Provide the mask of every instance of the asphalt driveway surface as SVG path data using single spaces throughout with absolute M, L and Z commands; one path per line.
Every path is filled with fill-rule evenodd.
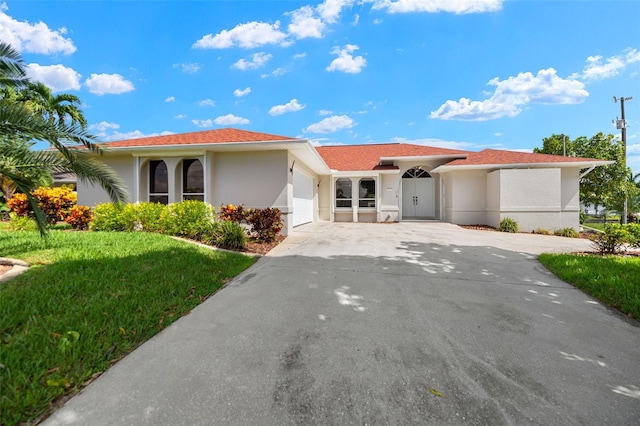
M 119 424 L 154 425 L 424 424 L 513 425 L 637 425 L 640 421 L 640 327 L 548 273 L 535 258 L 542 251 L 578 251 L 590 248 L 587 241 L 557 237 L 473 231 L 442 223 L 358 224 L 325 223 L 302 226 L 283 245 L 234 280 L 226 288 L 122 360 L 51 417 L 46 424 L 114 425 Z

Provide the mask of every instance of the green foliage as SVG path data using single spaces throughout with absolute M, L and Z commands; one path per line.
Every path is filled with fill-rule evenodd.
M 38 228 L 35 220 L 27 216 L 20 216 L 13 212 L 9 214 L 10 220 L 9 225 L 9 229 L 13 231 L 36 231 Z
M 217 228 L 214 241 L 214 244 L 218 247 L 231 250 L 241 250 L 245 249 L 247 238 L 246 230 L 239 224 L 235 222 L 225 220 L 217 222 Z
M 163 211 L 160 217 L 160 226 L 161 232 L 171 235 L 183 237 L 198 240 L 208 228 L 209 224 L 214 221 L 215 217 L 214 207 L 207 203 L 197 200 L 186 200 L 179 203 L 171 204 Z
M 143 202 L 134 205 L 135 216 L 135 220 L 138 226 L 136 229 L 138 229 L 149 232 L 160 232 L 162 228 L 161 226 L 160 219 L 167 208 L 167 206 L 163 204 L 150 202 Z
M 633 248 L 640 248 L 640 223 L 629 223 L 623 226 L 627 232 L 627 241 L 629 245 Z
M 579 215 L 579 222 L 580 224 L 584 224 L 586 220 L 587 220 L 589 216 L 584 211 L 580 210 Z
M 628 179 L 630 171 L 625 165 L 624 156 L 624 148 L 621 140 L 617 139 L 611 134 L 606 135 L 600 132 L 590 138 L 582 136 L 572 140 L 567 137 L 565 141 L 567 155 L 587 158 L 591 158 L 615 161 L 610 165 L 597 167 L 580 180 L 580 198 L 581 202 L 598 206 L 605 206 L 611 210 L 623 210 L 615 208 L 621 205 L 625 195 L 630 197 L 634 192 L 633 184 Z M 534 152 L 548 154 L 562 155 L 562 135 L 555 134 L 550 137 L 543 139 L 543 148 L 534 148 Z
M 94 216 L 92 221 L 90 224 L 90 228 L 95 231 L 133 231 L 136 221 L 136 215 L 135 206 L 131 204 L 115 203 L 103 203 L 98 205 L 93 209 Z
M 592 237 L 592 245 L 599 254 L 617 254 L 625 251 L 625 245 L 628 241 L 629 235 L 626 229 L 622 225 L 616 224 L 606 225 L 604 232 L 599 233 Z
M 579 238 L 580 236 L 579 232 L 577 231 L 573 228 L 568 227 L 566 228 L 557 229 L 554 233 L 554 235 L 564 237 L 575 238 Z
M 640 320 L 640 257 L 604 256 L 563 254 L 541 254 L 539 258 L 540 262 L 557 276 L 581 289 L 606 304 L 619 310 L 625 314 Z
M 0 399 L 0 425 L 36 424 L 35 419 L 47 412 L 56 398 L 76 394 L 85 382 L 106 369 L 154 335 L 187 313 L 218 290 L 224 283 L 254 263 L 255 258 L 239 254 L 205 249 L 154 233 L 87 233 L 50 231 L 49 241 L 42 241 L 36 232 L 0 232 L 0 252 L 4 256 L 23 259 L 34 266 L 25 273 L 0 285 L 0 334 L 1 338 Z
M 553 234 L 550 230 L 543 228 L 537 228 L 531 232 L 535 234 L 548 235 L 553 235 Z
M 84 127 L 85 120 L 77 106 L 81 102 L 73 95 L 61 95 L 53 96 L 46 86 L 30 82 L 26 75 L 26 69 L 20 53 L 11 47 L 8 43 L 0 41 L 0 141 L 0 178 L 4 188 L 5 182 L 11 182 L 16 191 L 26 194 L 42 236 L 47 236 L 47 219 L 38 206 L 36 199 L 29 194 L 40 185 L 45 177 L 51 179 L 52 172 L 71 172 L 91 183 L 99 185 L 105 189 L 113 201 L 125 201 L 128 197 L 125 185 L 115 172 L 95 157 L 102 153 L 102 148 L 98 146 L 96 137 L 88 133 Z M 47 141 L 52 150 L 31 151 L 32 141 Z
M 518 233 L 519 231 L 519 226 L 516 220 L 506 217 L 500 221 L 498 228 L 499 231 L 503 232 L 514 233 Z
M 266 242 L 273 242 L 284 226 L 281 216 L 280 210 L 276 208 L 264 208 L 262 209 L 250 209 L 246 217 L 246 221 L 250 226 L 250 230 L 251 234 L 255 235 L 258 240 Z

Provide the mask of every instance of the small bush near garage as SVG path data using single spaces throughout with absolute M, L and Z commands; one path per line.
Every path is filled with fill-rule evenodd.
M 604 231 L 595 235 L 592 239 L 592 244 L 597 252 L 604 255 L 609 254 L 617 254 L 625 251 L 625 246 L 629 241 L 629 234 L 626 229 L 626 228 L 618 224 L 612 224 L 605 227 Z
M 579 238 L 580 234 L 574 229 L 569 227 L 565 228 L 563 228 L 559 229 L 554 232 L 554 235 L 559 236 L 573 238 Z
M 250 231 L 259 241 L 270 242 L 274 241 L 282 229 L 284 224 L 281 218 L 281 211 L 276 208 L 265 208 L 261 209 L 249 209 L 246 220 L 250 227 Z
M 216 226 L 212 235 L 214 239 L 209 243 L 218 247 L 231 250 L 244 250 L 246 246 L 247 236 L 245 229 L 238 223 L 230 221 L 225 220 L 216 222 Z
M 517 222 L 513 219 L 506 217 L 500 221 L 499 225 L 498 230 L 502 232 L 514 233 L 518 233 L 519 231 L 519 226 Z
M 543 228 L 537 228 L 531 233 L 535 234 L 546 235 L 553 235 L 553 232 L 547 229 Z

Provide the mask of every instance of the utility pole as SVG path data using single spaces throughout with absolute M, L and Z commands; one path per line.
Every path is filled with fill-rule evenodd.
M 623 164 L 625 171 L 625 177 L 626 175 L 626 158 L 627 154 L 626 137 L 626 126 L 624 102 L 632 99 L 632 97 L 623 97 L 617 98 L 615 95 L 613 98 L 616 103 L 619 98 L 621 106 L 621 119 L 619 120 L 616 119 L 616 128 L 621 130 L 621 135 L 623 146 L 624 151 Z M 622 223 L 625 224 L 627 223 L 627 209 L 628 205 L 627 202 L 626 189 L 623 204 L 623 208 Z

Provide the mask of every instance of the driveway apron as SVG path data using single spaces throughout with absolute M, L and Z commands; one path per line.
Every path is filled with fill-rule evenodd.
M 548 236 L 468 230 L 444 223 L 356 224 L 318 223 L 298 227 L 285 243 L 228 284 L 223 290 L 127 356 L 47 420 L 46 425 L 114 425 L 118 424 L 159 425 L 431 424 L 492 425 L 632 425 L 640 423 L 640 330 L 638 323 L 606 308 L 587 295 L 551 275 L 535 258 L 542 251 L 588 251 L 588 241 Z

